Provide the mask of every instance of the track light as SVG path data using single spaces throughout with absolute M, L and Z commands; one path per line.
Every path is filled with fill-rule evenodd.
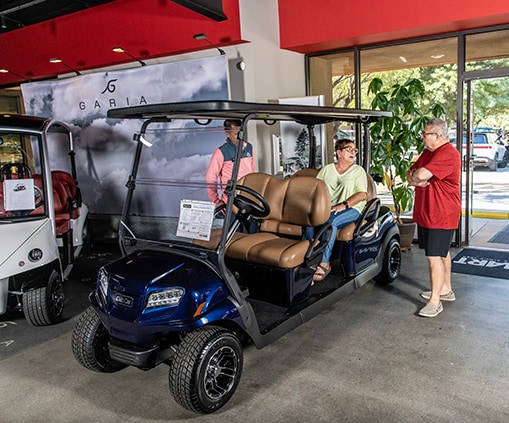
M 59 58 L 50 58 L 49 61 L 51 63 L 59 63 L 63 65 L 75 73 L 76 73 L 77 76 L 82 74 L 80 72 L 74 69 L 68 65 Z
M 0 15 L 0 25 L 1 29 L 7 29 L 6 18 L 5 20 L 5 15 Z
M 26 82 L 30 82 L 30 79 L 28 79 L 17 73 L 7 69 L 3 68 L 1 68 L 0 71 L 0 73 L 10 73 L 22 79 Z
M 218 50 L 221 55 L 225 55 L 225 51 L 220 48 L 216 45 L 214 44 L 210 41 L 205 33 L 201 33 L 193 35 L 193 38 L 196 40 L 203 40 L 207 41 L 210 45 Z
M 141 66 L 146 66 L 146 63 L 139 59 L 134 56 L 128 52 L 123 48 L 119 46 L 115 47 L 111 50 L 117 53 L 123 53 L 127 55 L 133 59 L 140 63 Z

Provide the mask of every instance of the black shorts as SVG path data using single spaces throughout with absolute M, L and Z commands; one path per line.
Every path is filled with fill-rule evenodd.
M 425 255 L 429 257 L 445 257 L 448 255 L 455 230 L 433 229 L 429 228 L 425 228 L 418 226 L 418 244 L 420 248 L 425 250 Z

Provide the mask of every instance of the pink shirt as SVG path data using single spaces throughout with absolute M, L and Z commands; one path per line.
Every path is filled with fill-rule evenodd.
M 221 200 L 225 203 L 229 200 L 223 191 L 222 198 L 219 198 L 218 189 L 214 184 L 220 182 L 223 189 L 232 176 L 234 161 L 234 153 L 236 148 L 232 142 L 228 140 L 213 152 L 206 174 L 207 190 L 209 199 L 216 204 Z M 256 166 L 253 151 L 251 144 L 244 142 L 244 145 L 239 168 L 238 179 L 250 173 L 256 172 Z

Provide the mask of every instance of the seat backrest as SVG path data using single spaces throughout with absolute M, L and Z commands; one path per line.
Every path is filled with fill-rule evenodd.
M 52 184 L 59 192 L 63 198 L 68 201 L 74 199 L 76 195 L 76 185 L 74 181 L 72 176 L 67 172 L 63 171 L 51 171 Z
M 366 201 L 368 202 L 373 199 L 377 197 L 377 191 L 376 184 L 372 176 L 368 173 L 367 174 L 368 189 Z
M 264 197 L 270 205 L 271 211 L 261 224 L 260 231 L 292 236 L 302 237 L 302 227 L 322 225 L 328 219 L 330 212 L 330 195 L 324 182 L 313 177 L 307 176 L 282 180 L 274 176 L 262 173 L 251 173 L 241 178 L 237 183 L 252 188 Z
M 305 169 L 301 169 L 293 174 L 292 177 L 296 177 L 305 176 L 315 177 L 318 175 L 319 171 L 319 169 L 309 168 L 303 168 Z
M 337 231 L 336 239 L 340 241 L 349 241 L 353 239 L 357 228 L 366 224 L 364 216 L 365 214 L 363 211 L 361 218 L 356 222 L 348 225 L 344 227 Z M 368 188 L 366 200 L 366 207 L 371 207 L 372 200 L 376 199 L 377 195 L 376 184 L 370 174 L 367 174 L 367 182 Z M 369 218 L 372 219 L 378 217 L 370 215 Z M 378 210 L 378 208 L 373 208 L 373 210 Z

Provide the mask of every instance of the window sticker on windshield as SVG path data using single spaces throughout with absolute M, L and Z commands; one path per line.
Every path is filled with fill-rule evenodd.
M 181 200 L 180 205 L 180 213 L 177 231 L 177 236 L 195 239 L 206 240 L 206 241 L 210 240 L 210 236 L 214 213 L 215 206 L 213 202 L 200 201 L 194 200 Z
M 4 206 L 5 210 L 32 210 L 35 208 L 34 185 L 34 179 L 10 179 L 4 181 Z

